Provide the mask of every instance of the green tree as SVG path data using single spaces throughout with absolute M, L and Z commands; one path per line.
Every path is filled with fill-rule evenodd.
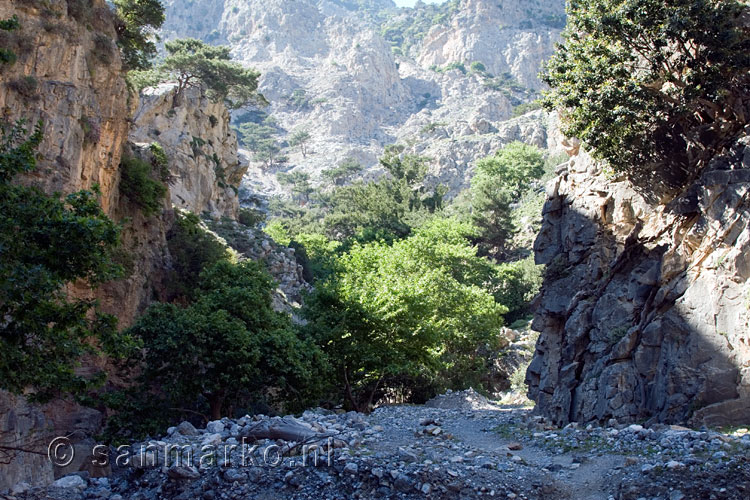
M 485 368 L 483 358 L 476 353 L 480 347 L 497 347 L 500 343 L 499 331 L 507 309 L 482 287 L 499 276 L 490 262 L 477 256 L 476 250 L 467 243 L 466 234 L 470 227 L 451 220 L 438 219 L 420 229 L 411 237 L 388 244 L 377 242 L 354 246 L 336 261 L 333 274 L 319 283 L 304 308 L 310 335 L 316 338 L 327 355 L 342 393 L 352 408 L 366 412 L 375 401 L 378 392 L 389 379 L 404 376 L 425 376 L 442 386 L 476 381 Z
M 258 398 L 271 386 L 283 392 L 302 395 L 302 389 L 316 383 L 313 373 L 319 351 L 311 343 L 301 340 L 292 329 L 288 316 L 274 311 L 271 304 L 272 282 L 269 275 L 256 262 L 244 261 L 240 265 L 221 260 L 201 272 L 196 300 L 186 307 L 169 304 L 154 304 L 129 332 L 142 341 L 144 349 L 142 383 L 144 387 L 154 388 L 173 405 L 194 406 L 196 401 L 203 399 L 209 410 L 211 419 L 218 419 L 231 413 L 231 408 L 250 398 Z
M 167 55 L 158 69 L 164 79 L 171 79 L 178 82 L 176 103 L 186 88 L 195 87 L 204 89 L 210 98 L 227 103 L 231 108 L 238 108 L 251 103 L 256 104 L 267 103 L 262 95 L 258 93 L 258 72 L 244 68 L 239 64 L 231 61 L 230 48 L 225 46 L 212 46 L 195 39 L 182 39 L 165 43 Z
M 633 180 L 645 181 L 652 186 L 660 182 L 671 188 L 683 184 L 712 153 L 734 140 L 746 124 L 750 109 L 746 98 L 750 75 L 750 37 L 740 18 L 747 5 L 735 0 L 571 0 L 568 9 L 568 26 L 564 33 L 564 41 L 548 64 L 544 80 L 553 88 L 544 98 L 547 109 L 561 109 L 565 134 L 582 139 L 596 157 L 607 160 L 615 169 L 629 174 Z
M 281 152 L 281 148 L 274 139 L 261 140 L 257 147 L 254 157 L 255 161 L 263 162 L 267 168 L 272 167 L 277 156 Z
M 310 177 L 308 173 L 298 171 L 294 171 L 289 173 L 281 173 L 277 175 L 277 178 L 282 185 L 291 186 L 294 197 L 302 202 L 308 202 L 313 189 L 310 184 Z
M 473 221 L 480 231 L 478 239 L 483 253 L 499 256 L 503 253 L 507 242 L 515 230 L 511 214 L 513 202 L 519 199 L 531 180 L 540 178 L 544 173 L 544 160 L 542 152 L 536 147 L 514 141 L 492 156 L 484 158 L 477 163 L 476 171 L 471 181 L 470 189 Z
M 62 199 L 57 195 L 48 195 L 36 188 L 13 184 L 13 180 L 17 175 L 34 170 L 36 149 L 42 139 L 42 125 L 38 124 L 31 137 L 21 123 L 13 126 L 3 125 L 0 143 L 0 319 L 0 388 L 20 395 L 31 389 L 33 399 L 44 400 L 55 395 L 82 391 L 92 382 L 74 371 L 83 354 L 105 352 L 116 354 L 127 338 L 117 334 L 115 318 L 97 311 L 95 301 L 67 297 L 66 287 L 74 282 L 86 283 L 92 286 L 117 277 L 121 270 L 112 260 L 112 251 L 119 243 L 119 228 L 102 211 L 98 203 L 96 190 L 75 192 Z
M 165 20 L 164 8 L 159 0 L 113 0 L 117 17 L 115 26 L 124 66 L 128 70 L 145 70 L 151 67 L 151 60 L 157 53 L 155 42 L 157 38 L 155 33 L 163 24 Z
M 306 145 L 311 137 L 308 131 L 301 129 L 299 129 L 294 131 L 289 140 L 289 144 L 292 148 L 299 146 L 304 158 L 307 153 Z
M 324 223 L 328 235 L 337 240 L 342 241 L 356 236 L 360 241 L 370 241 L 380 239 L 390 241 L 408 236 L 414 227 L 418 226 L 442 206 L 442 195 L 445 191 L 439 186 L 432 190 L 423 185 L 427 170 L 427 159 L 412 155 L 399 156 L 398 149 L 392 149 L 380 160 L 381 164 L 389 174 L 376 182 L 358 182 L 338 189 L 332 193 Z
M 321 176 L 325 179 L 331 182 L 336 186 L 342 186 L 354 176 L 362 171 L 364 167 L 359 162 L 352 158 L 347 158 L 336 166 L 322 171 Z

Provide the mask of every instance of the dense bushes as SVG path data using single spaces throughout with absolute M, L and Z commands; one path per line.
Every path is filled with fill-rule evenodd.
M 288 410 L 300 409 L 309 404 L 316 404 L 315 395 L 319 394 L 326 377 L 318 375 L 326 366 L 322 353 L 314 343 L 301 337 L 293 327 L 288 315 L 273 310 L 271 294 L 275 286 L 261 264 L 249 261 L 235 263 L 218 254 L 218 248 L 204 240 L 189 249 L 185 248 L 176 261 L 204 262 L 193 288 L 176 302 L 153 304 L 127 333 L 138 342 L 127 362 L 140 371 L 135 388 L 108 392 L 98 399 L 117 412 L 109 421 L 106 436 L 108 440 L 130 437 L 140 437 L 171 422 L 198 415 L 205 421 L 247 412 L 254 406 L 281 406 Z M 193 215 L 181 218 L 183 225 L 192 227 L 194 236 L 200 231 Z M 144 415 L 144 409 L 153 409 L 153 413 Z
M 207 406 L 213 420 L 230 413 L 231 408 L 255 399 L 271 396 L 264 391 L 271 387 L 284 392 L 301 390 L 313 377 L 312 363 L 316 352 L 314 347 L 301 341 L 294 332 L 287 316 L 272 310 L 271 303 L 272 281 L 257 263 L 247 261 L 237 264 L 221 261 L 202 270 L 192 304 L 185 307 L 172 304 L 153 305 L 129 332 L 143 342 L 144 352 L 142 383 L 176 406 L 184 405 L 188 408 Z
M 565 41 L 549 63 L 544 78 L 552 88 L 545 101 L 547 108 L 562 110 L 565 134 L 581 138 L 598 158 L 606 159 L 613 167 L 652 189 L 661 181 L 667 188 L 680 186 L 718 149 L 732 142 L 745 125 L 750 108 L 747 98 L 750 82 L 750 37 L 739 16 L 748 8 L 737 0 L 682 0 L 671 2 L 652 0 L 577 0 L 570 2 Z

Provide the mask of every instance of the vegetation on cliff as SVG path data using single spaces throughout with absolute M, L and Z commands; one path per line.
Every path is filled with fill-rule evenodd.
M 544 101 L 548 109 L 559 109 L 563 112 L 565 134 L 582 139 L 596 157 L 607 160 L 615 169 L 626 173 L 636 180 L 654 182 L 653 173 L 658 172 L 667 185 L 680 186 L 715 152 L 732 143 L 745 125 L 750 108 L 748 93 L 750 82 L 750 37 L 741 17 L 747 6 L 736 0 L 686 0 L 666 3 L 658 0 L 571 0 L 563 44 L 549 63 L 544 79 L 552 88 Z
M 37 188 L 14 184 L 14 179 L 19 175 L 34 170 L 36 163 L 36 149 L 42 139 L 42 124 L 37 125 L 31 136 L 22 124 L 3 124 L 0 142 L 0 318 L 0 388 L 19 394 L 32 390 L 32 398 L 43 400 L 62 394 L 81 391 L 97 380 L 86 379 L 75 371 L 83 355 L 106 352 L 115 356 L 125 346 L 127 338 L 117 334 L 115 317 L 98 313 L 95 301 L 69 297 L 66 290 L 75 284 L 84 289 L 116 277 L 121 269 L 113 263 L 112 254 L 119 242 L 119 228 L 103 213 L 98 201 L 96 190 L 75 192 L 63 198 L 59 194 L 47 195 Z

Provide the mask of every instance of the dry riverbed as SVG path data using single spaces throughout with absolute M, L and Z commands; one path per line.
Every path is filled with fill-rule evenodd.
M 647 429 L 637 425 L 619 425 L 555 428 L 526 408 L 496 406 L 472 391 L 444 395 L 423 406 L 386 406 L 367 416 L 351 412 L 338 414 L 321 410 L 305 412 L 300 419 L 257 417 L 212 422 L 200 431 L 186 423 L 170 429 L 165 437 L 130 447 L 127 466 L 115 467 L 109 478 L 92 478 L 85 473 L 64 477 L 46 489 L 26 489 L 23 485 L 1 498 L 77 500 L 236 499 L 463 498 L 544 499 L 750 499 L 750 434 L 741 429 L 731 433 L 658 425 Z M 264 432 L 299 432 L 298 441 L 269 434 L 273 439 L 261 437 Z M 191 461 L 176 464 L 170 446 L 178 447 Z M 212 456 L 199 460 L 206 450 L 219 450 Z M 142 450 L 158 450 L 151 457 Z M 253 448 L 242 450 L 242 442 Z

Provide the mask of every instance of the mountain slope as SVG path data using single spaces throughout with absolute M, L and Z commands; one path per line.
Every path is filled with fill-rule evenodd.
M 168 0 L 165 39 L 197 35 L 213 43 L 229 43 L 237 60 L 262 72 L 261 89 L 272 105 L 263 111 L 276 119 L 278 141 L 283 145 L 294 129 L 305 129 L 312 135 L 307 156 L 290 147 L 283 152 L 289 161 L 273 166 L 271 173 L 299 168 L 312 174 L 313 181 L 321 170 L 352 157 L 368 168 L 375 168 L 385 145 L 400 142 L 410 151 L 432 157 L 432 175 L 455 190 L 467 183 L 472 162 L 516 138 L 547 147 L 545 123 L 541 118 L 504 128 L 502 124 L 513 116 L 514 106 L 534 98 L 541 86 L 537 76 L 543 61 L 551 54 L 564 22 L 564 1 L 556 0 L 534 2 L 474 0 L 451 1 L 439 6 L 425 5 L 411 9 L 396 9 L 391 2 L 244 0 L 198 0 L 188 3 Z M 251 173 L 259 190 L 274 191 L 279 189 L 257 162 Z

